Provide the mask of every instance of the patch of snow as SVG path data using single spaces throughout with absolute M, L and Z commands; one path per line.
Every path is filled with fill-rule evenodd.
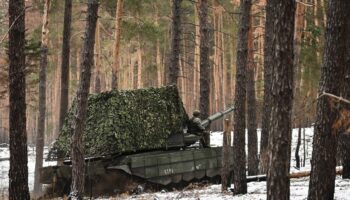
M 4 160 L 6 161 L 0 161 L 0 193 L 7 193 L 9 181 L 8 174 L 10 166 L 9 165 L 9 160 Z M 35 159 L 35 147 L 29 147 L 28 145 L 28 181 L 29 189 L 33 191 L 34 183 L 34 179 Z M 9 148 L 0 148 L 0 158 L 9 158 L 10 156 Z M 44 160 L 43 161 L 43 165 L 46 166 L 56 165 L 56 162 L 48 162 Z M 44 147 L 44 158 L 48 157 L 47 156 L 48 151 L 48 147 Z

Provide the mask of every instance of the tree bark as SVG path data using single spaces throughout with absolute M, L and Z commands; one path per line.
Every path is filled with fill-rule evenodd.
M 331 107 L 326 97 L 321 97 L 317 103 L 317 111 L 314 132 L 313 149 L 311 163 L 311 174 L 310 178 L 308 199 L 311 200 L 334 199 L 335 176 L 336 157 L 338 133 L 340 131 L 338 127 L 334 127 L 334 123 L 338 117 L 338 110 Z M 346 61 L 347 57 L 346 50 L 346 46 L 348 35 L 347 24 L 350 19 L 349 11 L 350 9 L 350 2 L 346 0 L 330 0 L 328 4 L 327 23 L 327 27 L 325 35 L 325 45 L 322 72 L 319 88 L 319 94 L 325 92 L 340 96 L 342 88 L 338 83 L 344 83 L 344 75 L 346 67 Z
M 61 91 L 60 100 L 59 121 L 59 129 L 60 131 L 62 127 L 64 122 L 65 116 L 68 110 L 69 96 L 69 74 L 70 52 L 70 46 L 71 30 L 71 26 L 72 4 L 72 0 L 65 0 L 64 22 L 63 33 L 63 39 L 61 59 L 62 60 L 61 67 Z
M 118 76 L 120 65 L 119 67 L 120 63 L 119 57 L 120 48 L 121 28 L 121 24 L 123 12 L 123 8 L 124 0 L 117 0 L 116 16 L 115 25 L 115 32 L 114 55 L 114 59 L 112 77 L 112 89 L 117 89 L 118 87 Z
M 198 107 L 198 102 L 200 83 L 200 35 L 199 16 L 199 7 L 198 9 L 199 4 L 200 3 L 196 2 L 194 4 L 194 13 L 195 29 L 195 39 L 193 61 L 193 100 L 194 108 L 197 109 Z
M 221 181 L 221 192 L 223 192 L 227 191 L 228 184 L 230 184 L 229 181 L 230 169 L 230 165 L 229 161 L 230 161 L 229 155 L 230 157 L 231 143 L 231 132 L 230 123 L 229 119 L 225 119 L 224 122 L 223 144 L 222 153 L 222 162 Z
M 8 48 L 9 62 L 9 123 L 10 145 L 10 159 L 9 182 L 9 199 L 12 200 L 30 200 L 28 185 L 28 169 L 27 165 L 28 161 L 27 154 L 26 114 L 26 94 L 25 71 L 25 5 L 24 0 L 9 0 L 9 7 L 8 11 L 9 17 L 9 44 Z
M 200 68 L 200 103 L 201 119 L 205 119 L 209 117 L 209 113 L 210 83 L 210 78 L 209 80 L 210 75 L 209 54 L 209 39 L 208 14 L 208 0 L 199 0 L 199 11 L 198 9 L 199 16 L 200 38 L 200 64 L 199 62 Z M 210 135 L 206 133 L 204 136 L 205 146 L 210 146 Z
M 346 133 L 341 134 L 340 141 L 341 139 L 341 150 L 343 171 L 342 178 L 345 179 L 350 179 L 350 136 L 348 131 L 344 132 Z M 347 39 L 346 44 L 347 44 L 346 55 L 347 59 L 346 60 L 346 64 L 344 76 L 345 76 L 344 87 L 344 92 L 343 90 L 344 98 L 349 99 L 350 99 L 350 35 L 346 35 L 349 36 L 345 39 Z M 347 32 L 350 31 L 350 20 L 348 20 L 347 23 Z
M 181 4 L 182 0 L 172 0 L 172 13 L 171 42 L 170 56 L 169 60 L 170 60 L 168 73 L 167 84 L 168 85 L 177 85 L 177 81 L 179 74 L 179 66 L 180 52 L 181 32 Z
M 290 182 L 288 177 L 290 169 L 291 139 L 292 124 L 291 119 L 293 99 L 293 67 L 294 36 L 295 10 L 296 8 L 294 0 L 286 0 L 284 1 L 272 0 L 267 3 L 274 9 L 267 20 L 272 20 L 273 25 L 272 30 L 273 30 L 272 41 L 270 41 L 274 47 L 271 52 L 272 63 L 270 63 L 272 68 L 271 103 L 272 104 L 269 140 L 268 148 L 269 160 L 267 184 L 267 199 L 277 199 L 282 200 L 290 198 Z
M 249 19 L 252 4 L 251 0 L 241 0 L 240 5 L 240 13 L 241 11 L 239 26 L 238 37 L 237 52 L 236 67 L 237 65 L 236 78 L 235 97 L 234 104 L 235 108 L 234 115 L 234 139 L 233 146 L 234 150 L 233 154 L 235 162 L 234 163 L 234 177 L 233 181 L 234 185 L 234 194 L 243 194 L 247 193 L 246 170 L 246 164 L 245 141 L 245 132 L 246 124 L 245 120 L 246 106 L 246 79 L 248 60 L 248 45 Z
M 258 175 L 258 168 L 259 162 L 258 158 L 257 133 L 256 104 L 255 79 L 255 73 L 256 67 L 254 59 L 254 49 L 253 45 L 254 39 L 252 23 L 253 18 L 251 13 L 249 22 L 248 43 L 248 58 L 247 63 L 248 61 L 247 78 L 247 114 L 248 128 L 247 126 L 248 132 L 248 175 Z
M 46 102 L 46 74 L 48 54 L 48 46 L 49 32 L 48 27 L 49 21 L 48 16 L 50 5 L 50 0 L 45 0 L 44 8 L 43 21 L 42 29 L 41 52 L 40 64 L 39 81 L 39 115 L 37 129 L 38 130 L 36 138 L 36 159 L 35 166 L 34 189 L 34 196 L 39 196 L 42 191 L 42 187 L 40 181 L 40 175 L 39 170 L 43 165 L 43 152 L 45 137 L 44 133 L 45 129 L 45 124 Z
M 99 18 L 96 24 L 96 28 L 95 51 L 95 58 L 96 56 L 95 65 L 95 81 L 94 92 L 96 93 L 100 93 L 101 91 L 101 69 L 100 71 L 101 65 L 101 59 L 100 61 L 101 56 L 101 52 L 100 47 L 101 49 L 100 42 L 100 33 Z
M 350 179 L 350 137 L 348 133 L 346 132 L 343 133 L 342 132 L 339 138 L 342 162 L 343 171 L 342 174 L 342 178 L 345 179 Z
M 350 138 L 349 131 L 347 130 L 341 134 L 339 140 L 340 145 L 341 143 L 340 150 L 343 170 L 342 177 L 344 179 L 350 179 Z M 348 35 L 347 34 L 346 43 L 346 58 L 345 62 L 346 62 L 344 77 L 345 78 L 343 91 L 341 92 L 344 94 L 344 98 L 349 99 L 350 99 L 350 36 Z M 349 32 L 350 30 L 350 20 L 347 20 L 347 32 Z
M 272 43 L 273 29 L 273 21 L 268 19 L 270 19 L 274 16 L 273 15 L 274 8 L 270 4 L 266 4 L 266 20 L 265 24 L 264 53 L 264 96 L 263 100 L 262 119 L 261 135 L 260 146 L 260 174 L 267 174 L 269 160 L 268 159 L 268 141 L 270 129 L 271 103 L 271 84 L 272 62 L 273 64 L 272 55 L 272 51 L 273 47 Z
M 93 65 L 96 24 L 98 16 L 98 7 L 99 5 L 98 0 L 88 0 L 87 22 L 85 30 L 84 42 L 81 57 L 82 57 L 81 70 L 82 68 L 81 77 L 77 94 L 77 107 L 74 119 L 73 125 L 74 129 L 72 137 L 72 144 L 71 149 L 72 155 L 72 180 L 71 191 L 70 196 L 74 199 L 82 199 L 84 192 L 84 184 L 85 172 L 84 154 L 83 133 L 85 128 L 87 111 L 88 96 L 90 85 L 91 72 L 91 68 Z
M 138 41 L 137 54 L 137 71 L 136 88 L 138 89 L 142 87 L 142 48 L 141 44 L 140 37 L 138 37 Z
M 301 122 L 299 122 L 298 136 L 297 140 L 297 144 L 295 152 L 296 166 L 297 170 L 298 169 L 300 168 L 300 158 L 299 153 L 301 142 Z

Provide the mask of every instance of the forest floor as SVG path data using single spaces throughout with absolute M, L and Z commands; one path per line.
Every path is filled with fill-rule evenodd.
M 217 184 L 193 184 L 182 190 L 153 192 L 145 193 L 138 195 L 125 195 L 125 194 L 113 197 L 98 198 L 102 200 L 113 199 L 137 199 L 146 200 L 150 199 L 157 200 L 173 200 L 177 199 L 192 200 L 199 200 L 230 199 L 251 200 L 266 199 L 266 184 L 265 180 L 260 182 L 252 182 L 248 183 L 248 194 L 243 195 L 239 195 L 232 197 L 232 192 L 221 193 L 221 185 Z M 304 150 L 305 152 L 305 165 L 299 169 L 295 169 L 295 150 L 297 142 L 298 129 L 293 129 L 291 161 L 291 172 L 306 171 L 310 170 L 310 161 L 312 150 L 312 142 L 313 128 L 305 128 L 305 144 L 304 146 L 303 128 L 302 131 L 301 145 L 299 153 L 303 164 L 304 156 Z M 303 178 L 291 179 L 291 185 L 290 189 L 291 193 L 291 199 L 301 200 L 307 198 L 309 180 L 308 176 Z M 5 159 L 6 160 L 0 161 L 0 199 L 7 199 L 8 189 L 8 180 L 9 161 Z M 342 180 L 340 175 L 336 177 L 335 197 L 336 200 L 342 200 L 349 199 L 350 195 L 350 180 Z M 35 154 L 35 148 L 31 147 L 28 147 L 28 165 L 29 175 L 28 179 L 29 185 L 29 189 L 32 190 L 34 182 Z M 222 132 L 213 132 L 211 135 L 211 142 L 212 146 L 222 146 Z M 0 160 L 9 157 L 9 149 L 5 145 L 0 147 Z M 51 165 L 55 165 L 55 162 L 44 162 L 44 166 Z M 45 153 L 47 153 L 47 148 L 45 148 Z

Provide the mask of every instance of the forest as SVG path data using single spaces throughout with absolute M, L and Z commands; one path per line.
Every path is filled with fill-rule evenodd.
M 337 195 L 338 186 L 344 184 L 349 187 L 340 189 L 350 196 L 350 1 L 345 0 L 103 0 L 0 0 L 0 177 L 6 177 L 6 183 L 0 182 L 0 199 L 48 199 L 47 188 L 42 182 L 44 174 L 41 170 L 54 154 L 58 160 L 56 164 L 70 167 L 69 191 L 56 194 L 59 199 L 88 199 L 87 191 L 91 181 L 86 178 L 88 164 L 92 161 L 106 159 L 106 154 L 113 155 L 110 159 L 128 155 L 133 162 L 137 153 L 170 148 L 168 140 L 178 133 L 180 128 L 182 142 L 181 151 L 206 151 L 207 167 L 211 166 L 209 156 L 218 148 L 220 152 L 216 158 L 221 163 L 215 170 L 221 175 L 222 189 L 213 189 L 208 199 L 240 198 L 255 199 L 296 199 L 293 192 L 294 184 L 292 178 L 304 178 L 305 195 L 300 199 L 343 199 Z M 190 123 L 198 111 L 200 120 L 208 120 L 200 134 L 195 133 L 197 147 L 188 147 L 187 135 L 191 135 Z M 263 176 L 262 196 L 255 197 L 251 190 L 251 183 L 259 180 L 258 176 Z M 166 194 L 161 199 L 181 199 L 188 185 L 178 194 Z M 111 185 L 122 185 L 123 178 L 115 178 Z M 102 166 L 107 171 L 115 167 L 110 164 Z M 131 164 L 126 172 L 136 174 Z M 155 195 L 159 190 L 154 189 L 146 195 Z M 179 163 L 178 168 L 185 170 L 187 165 Z M 125 198 L 113 193 L 110 198 Z M 206 168 L 204 174 L 208 179 L 210 170 Z M 156 198 L 148 196 L 135 197 L 141 199 Z M 180 174 L 171 170 L 165 174 Z M 181 174 L 181 181 L 186 180 L 185 175 Z

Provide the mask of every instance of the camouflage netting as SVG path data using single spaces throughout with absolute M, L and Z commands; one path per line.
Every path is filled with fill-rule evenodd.
M 166 140 L 171 133 L 176 133 L 181 131 L 188 118 L 177 90 L 175 86 L 167 86 L 167 87 L 120 91 L 116 90 L 95 95 L 90 95 L 88 102 L 88 112 L 86 130 L 84 133 L 85 153 L 85 157 L 99 156 L 117 153 L 151 149 L 164 148 L 166 144 Z M 73 130 L 72 125 L 76 105 L 73 101 L 73 105 L 68 112 L 64 125 L 60 134 L 49 153 L 48 160 L 53 160 L 59 158 L 68 158 L 70 154 L 71 135 Z

